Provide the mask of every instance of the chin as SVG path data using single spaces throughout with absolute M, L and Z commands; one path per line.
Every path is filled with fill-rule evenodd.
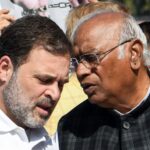
M 95 104 L 99 104 L 100 103 L 100 99 L 94 96 L 90 97 L 92 96 L 88 97 L 88 101 L 89 99 L 90 103 Z
M 88 98 L 90 102 L 90 103 L 95 104 L 102 107 L 107 108 L 108 108 L 106 103 L 107 101 L 106 96 L 105 98 L 103 94 L 101 95 L 95 95 L 88 97 Z

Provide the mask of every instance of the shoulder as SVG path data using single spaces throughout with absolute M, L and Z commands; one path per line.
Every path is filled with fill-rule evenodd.
M 80 104 L 67 114 L 63 117 L 60 120 L 58 126 L 58 135 L 60 142 L 61 145 L 65 139 L 72 138 L 72 136 L 75 137 L 87 137 L 94 133 L 94 132 L 98 130 L 99 127 L 106 123 L 111 122 L 110 115 L 110 111 L 109 113 L 108 109 L 103 108 L 94 104 L 92 104 L 87 100 Z
M 62 117 L 62 121 L 64 119 L 78 117 L 82 117 L 86 115 L 86 117 L 89 113 L 93 112 L 91 111 L 96 109 L 95 108 L 99 107 L 97 106 L 92 104 L 87 100 L 85 100 L 85 101 L 81 103 L 77 106 L 64 116 Z
M 72 128 L 74 128 L 75 125 L 80 125 L 80 126 L 84 125 L 84 124 L 94 120 L 100 120 L 96 118 L 99 118 L 101 116 L 105 116 L 105 109 L 102 108 L 94 104 L 92 104 L 87 100 L 86 100 L 80 104 L 64 116 L 60 119 L 59 123 L 58 128 L 66 128 L 64 127 L 69 128 L 67 127 Z

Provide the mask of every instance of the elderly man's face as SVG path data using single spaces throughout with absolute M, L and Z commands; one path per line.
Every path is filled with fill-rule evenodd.
M 127 48 L 130 44 L 130 41 L 126 41 L 119 47 L 119 27 L 117 23 L 115 24 L 110 21 L 106 20 L 106 24 L 102 21 L 97 21 L 95 18 L 95 21 L 86 23 L 80 27 L 75 38 L 74 45 L 74 50 L 76 58 L 80 57 L 84 59 L 79 64 L 76 71 L 79 80 L 82 86 L 84 91 L 88 96 L 91 103 L 94 103 L 104 107 L 112 107 L 117 104 L 117 99 L 119 94 L 123 94 L 124 90 L 132 83 L 130 75 L 132 71 L 131 72 L 130 65 L 130 61 L 128 57 L 126 57 Z M 95 58 L 88 55 L 89 53 L 93 53 L 97 55 L 98 60 L 95 65 L 86 63 L 86 59 L 92 62 Z M 125 56 L 123 57 L 118 54 L 122 45 L 125 50 Z M 99 54 L 102 54 L 105 53 L 102 58 Z M 113 49 L 110 51 L 108 50 Z
M 5 89 L 3 93 L 4 101 L 6 108 L 4 108 L 11 119 L 19 125 L 25 127 L 29 127 L 33 128 L 43 126 L 51 114 L 59 99 L 64 85 L 68 80 L 69 57 L 68 55 L 64 56 L 54 55 L 46 51 L 41 47 L 37 47 L 31 51 L 29 57 L 25 63 L 19 67 L 17 71 L 13 75 L 11 79 Z

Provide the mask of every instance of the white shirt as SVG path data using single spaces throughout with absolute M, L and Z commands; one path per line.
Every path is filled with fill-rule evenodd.
M 57 135 L 50 137 L 44 128 L 30 129 L 27 131 L 26 131 L 21 127 L 18 126 L 13 122 L 0 110 L 0 149 L 3 150 L 59 150 L 58 141 L 58 139 Z

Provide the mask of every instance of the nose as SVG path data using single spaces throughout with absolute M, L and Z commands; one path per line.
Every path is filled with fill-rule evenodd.
M 87 76 L 91 73 L 91 69 L 87 68 L 83 63 L 79 63 L 77 68 L 76 69 L 76 73 L 79 80 L 80 81 L 81 80 L 86 76 Z
M 50 97 L 53 101 L 58 101 L 60 98 L 61 92 L 59 88 L 57 83 L 54 83 L 54 84 L 47 87 L 45 91 L 45 95 L 46 97 Z

